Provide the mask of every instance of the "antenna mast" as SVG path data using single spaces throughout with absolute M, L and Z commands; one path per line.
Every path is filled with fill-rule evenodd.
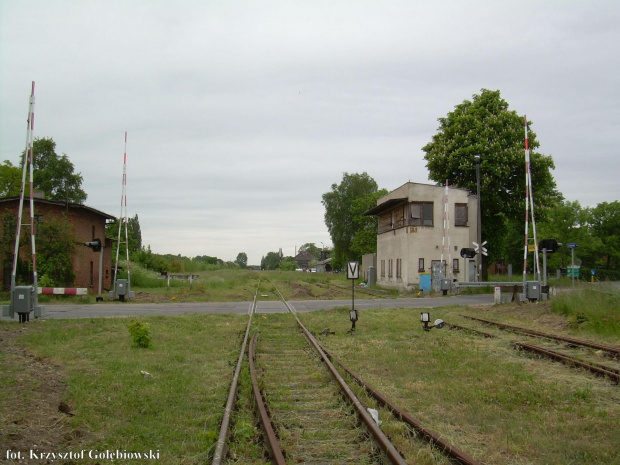
M 19 253 L 19 242 L 21 231 L 25 190 L 26 173 L 29 168 L 30 198 L 30 227 L 33 275 L 34 293 L 34 304 L 36 307 L 38 298 L 37 289 L 37 276 L 34 219 L 33 174 L 34 169 L 33 164 L 33 149 L 34 109 L 35 101 L 34 91 L 36 82 L 32 81 L 31 94 L 29 100 L 29 105 L 27 123 L 27 131 L 25 149 L 23 157 L 22 170 L 22 177 L 19 206 L 17 221 L 12 273 L 11 278 L 11 296 L 16 285 L 16 280 L 17 264 Z
M 117 298 L 117 279 L 118 269 L 119 253 L 121 244 L 125 243 L 126 255 L 127 277 L 127 290 L 131 289 L 129 252 L 128 243 L 128 228 L 127 205 L 126 187 L 127 181 L 126 175 L 127 157 L 127 132 L 125 132 L 124 158 L 123 165 L 122 189 L 121 200 L 121 210 L 119 218 L 119 223 L 116 256 L 114 279 L 113 297 Z M 124 224 L 125 238 L 124 242 L 121 242 L 121 235 Z M 129 292 L 126 293 L 130 296 Z
M 523 278 L 524 293 L 525 291 L 527 272 L 527 266 L 529 223 L 529 212 L 531 211 L 534 241 L 535 263 L 534 275 L 540 279 L 540 265 L 536 227 L 534 211 L 534 204 L 532 182 L 530 158 L 529 137 L 529 128 L 526 115 L 524 116 L 525 138 L 525 178 L 526 186 L 525 209 L 525 236 L 524 253 Z

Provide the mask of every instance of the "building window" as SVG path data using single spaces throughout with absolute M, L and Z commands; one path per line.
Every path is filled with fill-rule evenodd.
M 92 229 L 91 240 L 94 241 L 95 237 L 95 225 L 92 225 Z
M 459 227 L 464 227 L 468 226 L 468 205 L 465 203 L 456 203 L 455 206 L 455 226 Z
M 398 278 L 402 278 L 402 259 L 396 259 L 396 277 Z
M 381 260 L 381 265 L 380 276 L 383 278 L 385 278 L 385 260 Z
M 393 259 L 389 259 L 388 262 L 388 278 L 391 278 L 393 275 Z
M 93 287 L 94 285 L 94 265 L 93 261 L 90 261 L 90 287 Z
M 380 215 L 379 214 L 378 225 L 378 232 L 379 234 L 387 232 L 391 230 L 392 228 L 392 216 L 391 212 L 387 212 Z
M 454 258 L 456 259 L 453 259 L 453 271 L 456 272 L 454 273 L 459 272 L 459 264 L 460 260 L 458 258 Z
M 424 258 L 419 258 L 419 262 L 418 269 L 419 272 L 423 272 L 425 271 L 424 262 Z
M 410 207 L 411 218 L 410 219 L 410 225 L 417 226 L 433 226 L 433 202 L 417 202 L 411 204 Z
M 406 211 L 405 206 L 399 206 L 392 211 L 392 229 L 394 229 L 401 228 L 405 226 L 405 213 Z

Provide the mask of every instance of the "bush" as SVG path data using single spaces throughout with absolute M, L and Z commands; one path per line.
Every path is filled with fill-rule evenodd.
M 151 348 L 152 339 L 149 328 L 148 324 L 135 321 L 128 325 L 128 329 L 133 340 L 134 346 L 141 348 Z

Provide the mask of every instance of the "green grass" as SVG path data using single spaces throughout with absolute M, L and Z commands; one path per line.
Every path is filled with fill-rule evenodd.
M 575 333 L 589 334 L 610 337 L 620 335 L 620 288 L 602 284 L 592 287 L 588 285 L 580 286 L 577 290 L 563 292 L 552 300 L 552 308 L 554 312 L 565 317 Z
M 238 351 L 238 343 L 247 322 L 247 316 L 224 315 L 220 316 L 189 315 L 178 317 L 154 317 L 134 319 L 149 325 L 152 340 L 151 349 L 135 348 L 128 327 L 129 319 L 75 320 L 71 321 L 53 320 L 31 324 L 31 330 L 23 343 L 34 353 L 66 369 L 68 389 L 64 401 L 75 408 L 71 427 L 94 434 L 98 439 L 87 448 L 134 451 L 160 450 L 162 464 L 203 463 L 212 451 L 219 432 L 219 425 Z M 143 376 L 143 370 L 152 376 Z
M 515 350 L 512 343 L 505 339 L 484 339 L 464 332 L 443 330 L 422 331 L 418 309 L 367 310 L 361 311 L 355 337 L 346 333 L 350 326 L 345 308 L 335 311 L 305 313 L 300 317 L 315 334 L 329 326 L 337 335 L 321 338 L 326 346 L 351 368 L 425 424 L 483 463 L 599 464 L 620 463 L 620 453 L 616 446 L 620 441 L 620 394 L 617 387 L 604 380 L 555 363 L 534 359 Z M 431 310 L 432 319 L 439 318 L 463 324 L 459 319 L 459 313 L 468 313 L 499 320 L 504 316 L 503 306 L 476 311 L 453 308 Z M 410 457 L 416 454 L 416 445 L 401 444 L 400 448 Z M 388 421 L 383 428 L 401 428 Z M 429 459 L 420 463 L 442 463 Z M 548 308 L 539 312 L 548 314 Z
M 537 358 L 515 350 L 512 341 L 520 335 L 487 340 L 467 332 L 442 330 L 422 331 L 419 309 L 380 309 L 360 311 L 356 334 L 351 336 L 348 306 L 331 310 L 299 314 L 300 318 L 315 334 L 328 327 L 337 334 L 319 338 L 341 360 L 418 419 L 484 464 L 620 464 L 620 390 L 608 381 L 576 369 Z M 58 367 L 66 376 L 67 389 L 62 399 L 72 406 L 75 416 L 69 420 L 71 429 L 86 432 L 81 449 L 160 450 L 162 464 L 195 464 L 209 462 L 219 431 L 219 426 L 246 321 L 247 315 L 189 315 L 170 317 L 30 321 L 18 341 L 31 354 Z M 585 287 L 563 293 L 551 301 L 537 304 L 488 306 L 475 309 L 452 307 L 430 310 L 432 320 L 439 318 L 468 327 L 474 324 L 459 316 L 465 314 L 558 334 L 585 335 L 591 340 L 619 346 L 620 336 L 618 291 L 610 287 Z M 225 295 L 236 294 L 249 301 L 259 277 L 270 300 L 275 297 L 266 277 L 271 277 L 288 299 L 300 288 L 319 294 L 324 288 L 316 284 L 343 285 L 350 289 L 350 282 L 339 276 L 319 276 L 295 272 L 221 272 L 203 274 L 195 285 L 203 285 L 208 298 L 224 300 Z M 236 463 L 263 464 L 264 458 L 254 415 L 246 361 L 240 380 L 239 396 L 233 421 L 231 453 Z M 36 385 L 24 384 L 20 367 L 9 354 L 0 350 L 0 417 L 4 418 L 15 398 L 28 401 L 36 390 Z M 428 447 L 421 449 L 414 433 L 405 431 L 404 438 L 397 439 L 399 449 L 418 464 L 443 464 L 447 461 Z M 134 321 L 147 324 L 151 341 L 150 348 L 136 348 L 128 327 Z M 383 429 L 396 437 L 403 432 L 403 426 L 382 411 Z M 19 323 L 0 322 L 0 332 L 21 330 Z M 272 321 L 257 314 L 256 327 Z M 182 295 L 176 287 L 164 296 Z

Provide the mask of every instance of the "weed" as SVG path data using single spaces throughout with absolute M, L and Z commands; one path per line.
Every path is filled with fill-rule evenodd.
M 137 321 L 134 321 L 128 325 L 128 329 L 132 338 L 135 347 L 144 348 L 150 348 L 152 343 L 152 338 L 148 324 Z

